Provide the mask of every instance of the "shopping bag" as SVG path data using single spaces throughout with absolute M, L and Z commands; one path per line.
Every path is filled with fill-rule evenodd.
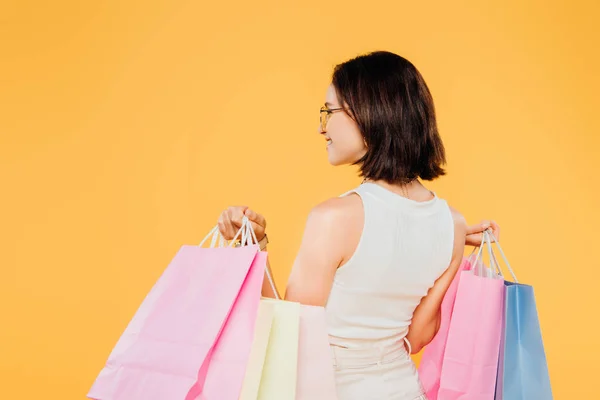
M 238 400 L 239 398 L 251 351 L 253 340 L 253 334 L 258 316 L 262 285 L 266 270 L 271 285 L 274 291 L 274 283 L 266 267 L 267 252 L 259 252 L 256 257 L 252 266 L 221 332 L 216 341 L 199 374 L 199 379 L 193 390 L 188 393 L 188 398 L 202 400 Z M 250 246 L 259 244 L 248 217 L 244 217 L 240 231 L 241 239 L 240 246 Z
M 254 337 L 254 341 L 240 400 L 264 400 L 274 398 L 286 398 L 298 400 L 337 400 L 333 365 L 331 361 L 326 325 L 325 309 L 321 307 L 302 305 L 291 302 L 269 299 L 263 299 L 260 304 Z M 291 336 L 281 337 L 282 323 L 289 331 L 287 335 L 292 335 L 292 329 L 299 329 L 292 337 L 297 343 L 291 341 Z M 297 369 L 280 370 L 282 365 L 296 365 Z M 274 355 L 280 356 L 287 353 L 286 357 L 273 358 Z M 293 355 L 291 351 L 297 351 L 297 356 Z M 278 375 L 274 376 L 272 371 L 277 371 Z M 292 390 L 295 386 L 295 396 Z M 283 313 L 285 318 L 281 319 Z
M 498 242 L 497 246 L 513 278 L 513 282 L 505 281 L 505 301 L 503 311 L 503 320 L 495 400 L 522 400 L 526 399 L 547 400 L 553 399 L 546 357 L 541 332 L 533 288 L 532 286 L 519 283 L 502 249 Z M 493 258 L 497 264 L 496 258 L 492 252 Z
M 260 385 L 270 336 L 274 313 L 274 303 L 260 301 L 253 336 L 253 341 L 239 400 L 256 400 L 260 389 Z
M 300 310 L 300 324 L 299 347 L 298 366 L 296 400 L 337 400 L 334 366 L 332 362 L 327 330 L 327 321 L 324 307 L 301 305 Z
M 296 394 L 300 314 L 300 304 L 282 300 L 261 298 L 261 307 L 265 307 L 271 310 L 269 313 L 272 317 L 270 329 L 263 329 L 256 333 L 255 340 L 264 352 L 264 361 L 260 370 L 260 365 L 256 364 L 248 366 L 246 378 L 253 382 L 244 382 L 244 390 L 239 400 L 295 400 Z M 268 342 L 266 347 L 262 346 L 264 335 L 268 335 Z
M 441 306 L 441 319 L 439 329 L 432 341 L 425 347 L 419 366 L 418 371 L 419 376 L 427 397 L 430 400 L 437 400 L 440 386 L 440 378 L 450 325 L 453 310 L 460 278 L 462 276 L 461 272 L 471 270 L 472 263 L 474 260 L 474 253 L 471 256 L 464 258 L 458 270 L 443 299 Z
M 201 394 L 200 400 L 238 400 L 245 374 L 253 341 L 253 332 L 255 327 L 266 263 L 267 252 L 259 252 L 256 257 L 247 277 L 219 336 L 209 356 L 206 360 L 198 375 L 198 381 L 188 395 L 188 399 L 195 399 L 197 395 Z
M 494 400 L 499 351 L 502 314 L 502 306 L 504 299 L 504 279 L 491 271 L 483 273 L 479 261 L 484 247 L 482 243 L 473 267 L 470 271 L 462 271 L 457 290 L 442 366 L 438 396 L 438 400 Z M 484 233 L 484 240 L 489 244 L 489 237 Z
M 274 308 L 272 325 L 262 373 L 260 386 L 257 400 L 268 400 L 272 399 L 285 400 L 294 400 L 296 391 L 298 355 L 300 304 L 298 303 L 272 299 L 261 300 L 272 303 Z
M 256 245 L 237 248 L 225 247 L 213 248 L 216 236 L 214 234 L 211 248 L 185 245 L 179 251 L 148 294 L 121 336 L 89 392 L 88 397 L 101 400 L 186 400 L 195 398 L 195 392 L 201 391 L 216 342 L 240 292 L 248 290 L 252 293 L 256 288 L 243 288 L 245 284 L 262 286 L 255 278 L 247 281 L 251 271 L 264 271 L 264 257 L 257 257 L 259 249 Z

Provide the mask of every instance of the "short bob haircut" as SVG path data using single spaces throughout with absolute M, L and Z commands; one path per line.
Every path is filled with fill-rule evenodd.
M 442 167 L 446 162 L 444 146 L 438 132 L 433 99 L 424 79 L 413 64 L 399 55 L 385 51 L 377 51 L 356 57 L 336 66 L 333 73 L 332 82 L 341 105 L 356 122 L 364 138 L 367 148 L 366 155 L 353 164 L 360 166 L 360 176 L 372 180 L 383 180 L 391 184 L 401 184 L 410 182 L 418 178 L 429 181 L 446 174 Z

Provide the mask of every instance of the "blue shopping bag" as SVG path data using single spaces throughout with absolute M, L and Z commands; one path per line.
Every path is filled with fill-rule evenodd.
M 518 400 L 524 399 L 553 400 L 547 363 L 533 289 L 532 286 L 505 281 L 505 296 L 504 329 L 500 352 L 500 358 L 496 392 L 496 400 Z
M 505 296 L 500 351 L 496 387 L 495 400 L 549 400 L 553 399 L 547 363 L 537 310 L 533 287 L 529 285 L 518 283 L 517 279 L 500 246 L 497 246 L 515 282 L 505 281 Z M 493 260 L 499 269 L 497 261 L 492 251 Z M 492 240 L 498 243 L 491 233 Z

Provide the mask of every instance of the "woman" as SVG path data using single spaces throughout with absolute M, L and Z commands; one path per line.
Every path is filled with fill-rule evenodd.
M 441 301 L 462 260 L 465 245 L 479 245 L 483 230 L 491 227 L 499 237 L 499 228 L 494 222 L 483 221 L 480 225 L 468 227 L 462 215 L 425 187 L 421 181 L 430 181 L 444 175 L 445 151 L 437 127 L 433 101 L 427 86 L 417 69 L 408 60 L 389 52 L 375 52 L 354 58 L 335 67 L 321 115 L 320 134 L 326 139 L 329 162 L 334 165 L 358 165 L 363 182 L 355 189 L 317 205 L 309 215 L 299 251 L 294 263 L 285 294 L 287 300 L 326 307 L 329 335 L 339 400 L 411 400 L 426 399 L 410 354 L 417 353 L 432 340 L 439 327 Z M 245 214 L 250 219 L 263 250 L 267 242 L 265 217 L 246 207 L 229 207 L 219 218 L 219 230 L 226 239 L 231 239 L 240 227 Z M 262 295 L 273 297 L 274 293 L 265 279 Z

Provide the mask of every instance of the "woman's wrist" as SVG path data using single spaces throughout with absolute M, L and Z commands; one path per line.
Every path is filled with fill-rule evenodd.
M 260 239 L 258 243 L 260 250 L 262 251 L 266 249 L 267 245 L 269 242 L 267 234 L 265 233 L 263 237 L 263 238 Z

